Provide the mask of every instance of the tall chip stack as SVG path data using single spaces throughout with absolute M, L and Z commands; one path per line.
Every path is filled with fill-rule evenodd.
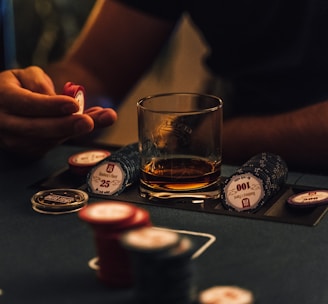
M 141 304 L 163 304 L 171 303 L 188 304 L 195 303 L 197 296 L 196 286 L 194 280 L 194 271 L 191 257 L 193 252 L 193 244 L 189 238 L 180 236 L 174 232 L 166 230 L 161 230 L 155 227 L 148 227 L 128 232 L 122 237 L 123 246 L 130 252 L 134 267 L 136 296 L 136 303 Z
M 138 143 L 134 143 L 126 146 L 112 153 L 92 168 L 88 174 L 87 179 L 88 192 L 96 196 L 105 197 L 116 195 L 116 196 L 123 192 L 128 187 L 135 183 L 139 180 L 140 158 L 138 147 Z
M 231 176 L 225 180 L 221 197 L 223 205 L 228 209 L 239 212 L 255 212 L 260 208 L 280 190 L 287 181 L 288 169 L 284 160 L 278 155 L 272 153 L 264 152 L 254 156 L 245 163 Z
M 130 287 L 134 284 L 129 256 L 121 244 L 121 238 L 124 232 L 131 230 L 152 225 L 150 220 L 149 213 L 145 210 L 128 203 L 112 201 L 105 201 L 103 202 L 97 202 L 89 205 L 79 211 L 79 217 L 92 226 L 94 233 L 96 250 L 99 258 L 99 264 L 98 277 L 106 286 L 113 288 L 123 288 Z

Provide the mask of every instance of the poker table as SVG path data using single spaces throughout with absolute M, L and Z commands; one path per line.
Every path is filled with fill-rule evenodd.
M 187 234 L 196 243 L 199 249 L 193 260 L 195 265 L 195 281 L 198 289 L 203 290 L 216 285 L 238 286 L 252 291 L 257 303 L 320 304 L 328 304 L 328 289 L 326 285 L 328 281 L 328 219 L 325 215 L 326 206 L 312 208 L 305 211 L 287 214 L 280 211 L 284 209 L 283 203 L 287 192 L 278 199 L 280 208 L 273 207 L 258 215 L 243 215 L 222 211 L 204 210 L 200 207 L 192 207 L 175 205 L 169 206 L 165 203 L 149 204 L 138 197 L 137 191 L 132 189 L 113 199 L 129 201 L 149 211 L 153 225 Z M 31 303 L 38 304 L 93 303 L 98 304 L 133 303 L 133 288 L 109 288 L 99 281 L 90 263 L 96 256 L 93 233 L 89 226 L 78 217 L 77 213 L 58 215 L 48 215 L 35 212 L 31 207 L 30 197 L 47 181 L 56 182 L 55 177 L 67 171 L 67 158 L 74 153 L 86 150 L 86 146 L 64 145 L 51 151 L 41 160 L 28 162 L 14 157 L 1 156 L 0 170 L 1 182 L 0 241 L 0 303 L 9 304 Z M 328 176 L 289 172 L 287 182 L 289 189 L 317 189 L 328 188 Z M 233 167 L 223 166 L 222 176 L 229 176 L 234 171 Z M 90 203 L 105 199 L 90 197 Z

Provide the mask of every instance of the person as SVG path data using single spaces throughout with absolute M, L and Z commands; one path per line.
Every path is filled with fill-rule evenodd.
M 269 151 L 281 155 L 289 166 L 304 170 L 328 167 L 326 136 L 328 132 L 326 114 L 328 110 L 328 61 L 327 57 L 328 43 L 326 38 L 328 3 L 318 0 L 304 0 L 297 2 L 285 0 L 264 1 L 254 0 L 246 2 L 238 0 L 226 1 L 168 0 L 164 1 L 128 0 L 98 0 L 81 34 L 62 60 L 46 68 L 46 73 L 35 67 L 13 71 L 7 71 L 0 74 L 0 140 L 3 148 L 15 151 L 32 146 L 30 153 L 40 155 L 56 144 L 78 133 L 90 132 L 94 126 L 113 123 L 116 119 L 115 112 L 100 108 L 82 115 L 81 125 L 74 129 L 74 123 L 79 123 L 80 115 L 68 115 L 76 110 L 74 100 L 60 95 L 54 95 L 54 91 L 59 92 L 67 80 L 83 85 L 91 96 L 108 95 L 114 100 L 122 100 L 140 77 L 151 65 L 174 31 L 182 14 L 188 13 L 211 50 L 205 62 L 224 88 L 218 93 L 224 100 L 223 159 L 225 163 L 240 164 L 258 152 Z M 56 86 L 54 90 L 47 74 Z M 90 107 L 93 100 L 89 97 Z

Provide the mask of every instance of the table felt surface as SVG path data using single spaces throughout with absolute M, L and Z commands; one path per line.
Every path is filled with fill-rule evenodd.
M 0 194 L 0 302 L 5 304 L 38 303 L 89 303 L 133 303 L 133 289 L 111 289 L 100 283 L 94 270 L 89 267 L 88 262 L 96 256 L 92 231 L 88 225 L 80 220 L 76 213 L 55 216 L 36 213 L 31 207 L 30 199 L 36 190 L 32 185 L 66 166 L 68 157 L 74 153 L 86 150 L 85 147 L 64 145 L 53 150 L 39 161 L 29 162 L 9 160 L 3 155 L 0 165 Z M 252 290 L 257 303 L 320 304 L 328 304 L 328 289 L 326 285 L 328 281 L 328 218 L 324 215 L 316 225 L 304 225 L 220 214 L 175 208 L 169 208 L 159 205 L 141 204 L 140 207 L 148 210 L 154 225 L 198 236 L 192 236 L 196 243 L 203 244 L 210 238 L 215 241 L 194 260 L 195 268 L 195 282 L 200 291 L 215 285 L 234 285 Z M 289 172 L 288 184 L 319 188 L 328 188 L 328 176 Z M 233 171 L 227 166 L 223 166 L 223 175 L 227 176 Z M 91 198 L 90 203 L 103 199 Z

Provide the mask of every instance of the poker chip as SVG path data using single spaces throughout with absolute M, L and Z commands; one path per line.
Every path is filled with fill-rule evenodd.
M 79 212 L 79 217 L 86 222 L 98 226 L 103 225 L 101 226 L 109 227 L 110 229 L 122 227 L 130 223 L 136 214 L 137 213 L 137 209 L 134 205 L 126 203 L 118 202 L 112 201 L 114 202 L 99 202 L 91 204 Z
M 97 149 L 95 150 L 90 150 L 78 153 L 72 155 L 68 158 L 68 162 L 70 169 L 71 172 L 77 175 L 82 176 L 86 176 L 90 169 L 102 160 L 109 156 L 110 156 L 110 152 L 106 150 Z
M 215 286 L 200 292 L 199 297 L 199 304 L 250 304 L 254 303 L 254 298 L 252 293 L 248 290 L 235 286 Z
M 138 229 L 134 230 L 128 233 L 122 238 L 122 242 L 124 243 L 126 247 L 131 247 L 134 251 L 139 250 L 143 252 L 150 252 L 152 253 L 156 251 L 162 251 L 170 249 L 174 247 L 179 243 L 180 239 L 179 235 L 177 233 L 166 230 L 167 231 L 163 231 L 153 228 L 145 227 Z
M 70 96 L 76 99 L 77 100 L 79 105 L 79 110 L 74 114 L 81 114 L 84 112 L 85 100 L 85 90 L 83 86 L 74 84 L 73 82 L 67 82 L 64 86 L 63 90 L 63 94 L 66 95 Z
M 130 260 L 126 250 L 121 243 L 122 234 L 130 230 L 152 225 L 149 214 L 145 209 L 138 208 L 134 205 L 125 202 L 111 201 L 104 201 L 90 204 L 79 212 L 79 217 L 92 226 L 94 233 L 96 249 L 98 257 L 98 265 L 97 274 L 100 281 L 110 287 L 131 287 L 133 282 Z
M 255 212 L 260 208 L 271 198 L 278 193 L 287 180 L 288 172 L 287 166 L 283 159 L 279 156 L 271 153 L 264 152 L 254 156 L 237 169 L 235 173 L 225 180 L 221 197 L 223 205 L 228 209 L 239 212 Z
M 126 230 L 129 229 L 136 229 L 140 227 L 149 226 L 151 226 L 151 221 L 149 213 L 145 210 L 141 208 L 138 208 L 136 213 L 132 220 L 131 221 L 127 227 L 126 225 Z
M 97 196 L 106 197 L 120 194 L 127 188 L 139 180 L 140 157 L 137 142 L 126 146 L 112 153 L 112 154 L 101 161 L 91 169 L 87 176 L 87 185 L 89 193 Z
M 88 199 L 88 194 L 83 191 L 75 189 L 52 189 L 40 191 L 33 195 L 31 199 L 32 207 L 36 212 L 47 214 L 63 214 L 68 213 L 75 212 L 80 210 L 87 205 Z
M 191 259 L 194 247 L 190 239 L 186 237 L 181 237 L 175 232 L 158 229 L 155 227 L 147 227 L 142 229 L 132 230 L 123 235 L 121 240 L 123 245 L 130 253 L 134 271 L 136 296 L 139 303 L 147 304 L 154 303 L 161 304 L 168 303 L 191 304 L 196 299 L 197 295 L 194 279 L 194 271 L 193 264 Z
M 324 205 L 328 204 L 328 190 L 313 190 L 309 191 L 306 191 L 292 195 L 287 199 L 287 203 L 289 206 L 303 208 L 315 207 L 316 206 Z

